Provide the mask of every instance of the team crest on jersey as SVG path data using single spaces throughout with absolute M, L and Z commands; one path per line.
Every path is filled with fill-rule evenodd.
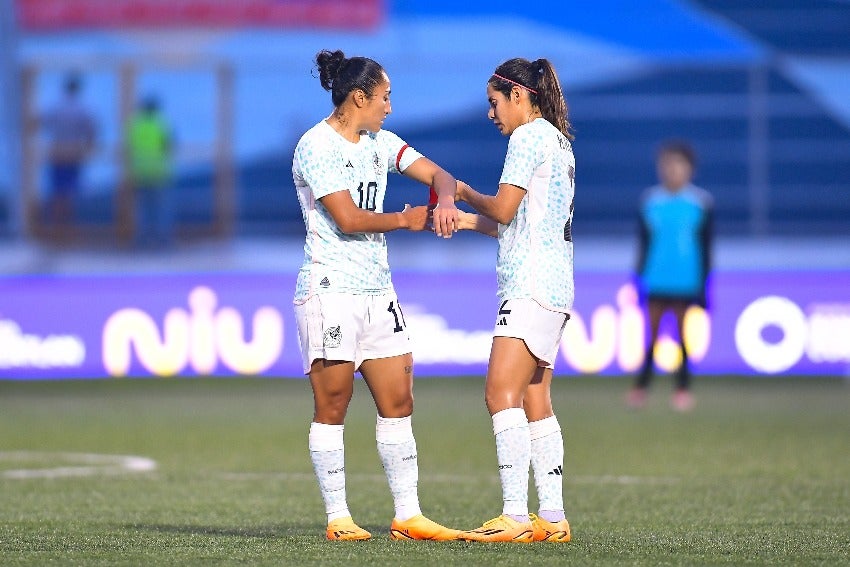
M 341 331 L 340 326 L 334 326 L 336 327 L 331 327 L 325 330 L 324 335 L 323 344 L 325 348 L 336 348 L 340 346 L 341 342 Z
M 381 160 L 378 154 L 374 152 L 373 158 L 373 162 L 376 175 L 380 177 L 381 173 Z

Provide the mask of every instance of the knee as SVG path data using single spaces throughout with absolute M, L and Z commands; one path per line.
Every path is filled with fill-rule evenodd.
M 530 400 L 527 395 L 523 405 L 524 409 L 529 422 L 537 421 L 551 417 L 554 413 L 551 401 L 547 400 L 538 401 L 536 400 Z
M 398 405 L 398 412 L 400 417 L 412 415 L 414 407 L 414 401 L 412 396 L 409 396 Z
M 511 408 L 519 408 L 523 407 L 523 401 L 521 396 L 513 392 L 495 391 L 485 390 L 485 403 L 488 410 L 491 415 L 503 410 Z
M 315 400 L 315 405 L 314 420 L 321 423 L 338 424 L 342 424 L 346 416 L 350 400 L 350 397 L 340 393 L 322 397 L 324 398 Z
M 412 415 L 414 406 L 412 395 L 393 400 L 388 403 L 384 403 L 379 409 L 379 413 L 382 417 L 393 418 L 406 417 Z

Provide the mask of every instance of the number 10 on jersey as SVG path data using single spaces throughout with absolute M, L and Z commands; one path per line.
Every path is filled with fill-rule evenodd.
M 373 181 L 371 181 L 365 184 L 361 182 L 357 190 L 359 197 L 358 208 L 365 209 L 371 211 L 376 211 L 377 183 Z

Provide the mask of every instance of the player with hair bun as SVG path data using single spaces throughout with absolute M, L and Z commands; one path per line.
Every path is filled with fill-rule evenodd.
M 419 507 L 417 450 L 411 422 L 413 407 L 413 362 L 408 331 L 391 279 L 384 233 L 400 229 L 423 231 L 428 226 L 428 206 L 406 207 L 402 212 L 383 212 L 388 173 L 400 173 L 434 188 L 439 200 L 433 212 L 433 227 L 438 236 L 450 237 L 457 228 L 458 211 L 455 206 L 456 179 L 382 126 L 384 120 L 391 112 L 389 76 L 379 63 L 364 57 L 346 57 L 342 51 L 320 51 L 315 58 L 322 87 L 330 92 L 334 108 L 331 114 L 302 135 L 293 155 L 293 177 L 306 228 L 304 260 L 297 279 L 294 303 L 304 370 L 309 375 L 315 407 L 309 434 L 309 451 L 327 513 L 327 538 L 333 540 L 365 540 L 372 536 L 353 521 L 346 499 L 343 431 L 346 414 L 353 392 L 355 371 L 361 372 L 377 407 L 376 439 L 379 453 L 394 501 L 395 515 L 390 530 L 391 539 L 454 540 L 458 533 L 423 516 Z
M 571 530 L 564 511 L 562 489 L 564 445 L 560 427 L 553 410 L 550 391 L 555 359 L 574 298 L 572 224 L 575 183 L 575 164 L 566 104 L 555 69 L 546 58 L 533 61 L 519 58 L 503 62 L 487 80 L 488 116 L 504 136 L 511 136 L 496 196 L 484 195 L 459 181 L 456 198 L 470 204 L 479 214 L 460 213 L 460 228 L 475 230 L 498 238 L 497 272 L 499 304 L 485 385 L 485 400 L 492 419 L 503 499 L 503 514 L 474 530 L 462 532 L 458 539 L 491 542 L 571 541 Z M 529 466 L 533 471 L 539 502 L 538 514 L 529 514 L 528 499 Z

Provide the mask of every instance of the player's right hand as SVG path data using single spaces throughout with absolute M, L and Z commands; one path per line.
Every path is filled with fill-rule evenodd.
M 422 231 L 430 228 L 429 223 L 431 215 L 428 206 L 420 206 L 412 207 L 408 204 L 406 204 L 402 212 L 407 222 L 407 229 L 411 231 Z

